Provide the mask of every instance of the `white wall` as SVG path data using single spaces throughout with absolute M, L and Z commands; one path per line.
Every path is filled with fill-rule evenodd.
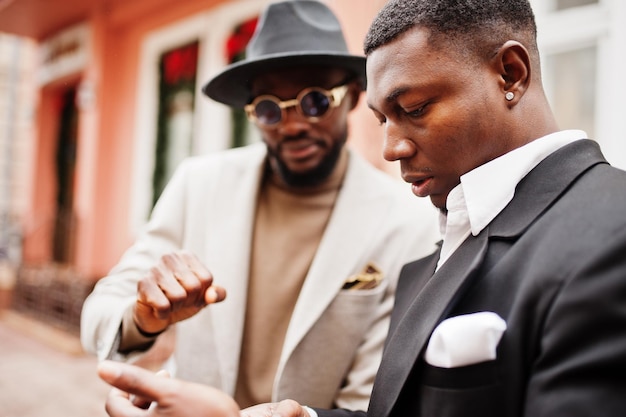
M 581 125 L 592 119 L 593 131 L 587 133 L 595 140 L 599 142 L 607 159 L 616 166 L 626 170 L 626 107 L 623 100 L 626 95 L 626 85 L 623 81 L 626 64 L 626 0 L 599 0 L 594 4 L 554 11 L 554 0 L 531 0 L 537 18 L 539 47 L 542 55 L 544 83 L 557 117 L 564 124 L 563 128 L 585 127 L 576 125 L 577 118 Z M 594 62 L 583 61 L 568 67 L 561 64 L 559 72 L 553 72 L 549 64 L 565 54 L 573 58 L 578 54 L 580 59 L 590 59 Z M 594 79 L 580 77 L 584 72 L 581 66 L 595 73 Z M 596 52 L 583 55 L 584 50 Z M 586 110 L 585 114 L 575 113 Z

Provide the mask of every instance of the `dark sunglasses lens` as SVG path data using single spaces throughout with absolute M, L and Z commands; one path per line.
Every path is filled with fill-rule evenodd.
M 278 104 L 273 101 L 269 100 L 262 100 L 256 104 L 255 109 L 255 113 L 257 118 L 260 123 L 268 125 L 272 125 L 278 123 L 281 119 L 281 110 Z
M 309 117 L 319 117 L 323 115 L 328 109 L 330 105 L 329 99 L 325 95 L 318 91 L 312 91 L 303 96 L 300 103 L 303 114 Z

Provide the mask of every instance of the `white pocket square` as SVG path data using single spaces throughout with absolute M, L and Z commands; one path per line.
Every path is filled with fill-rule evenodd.
M 492 312 L 479 312 L 454 317 L 444 320 L 434 329 L 425 352 L 425 361 L 429 364 L 436 367 L 449 368 L 465 366 L 495 359 L 497 346 L 507 326 L 505 321 L 498 315 Z

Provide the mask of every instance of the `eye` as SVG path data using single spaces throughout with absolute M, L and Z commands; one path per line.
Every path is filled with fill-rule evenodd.
M 428 103 L 425 104 L 416 109 L 411 111 L 406 111 L 405 109 L 405 114 L 412 118 L 417 118 L 422 117 L 425 113 L 427 109 L 428 105 Z

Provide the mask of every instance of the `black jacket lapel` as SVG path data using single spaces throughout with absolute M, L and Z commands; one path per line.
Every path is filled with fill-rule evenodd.
M 558 199 L 578 177 L 592 167 L 600 163 L 607 163 L 602 154 L 597 143 L 586 139 L 573 142 L 552 153 L 533 169 L 517 186 L 513 200 L 493 221 L 489 226 L 490 236 L 509 237 L 520 235 Z
M 470 236 L 433 276 L 432 262 L 425 262 L 419 277 L 408 277 L 403 274 L 412 269 L 405 269 L 400 279 L 417 279 L 427 281 L 419 293 L 397 294 L 397 306 L 394 312 L 396 325 L 390 329 L 386 347 L 374 386 L 368 414 L 372 416 L 388 416 L 414 364 L 429 338 L 432 331 L 442 317 L 454 304 L 454 300 L 470 283 L 486 253 L 487 243 L 486 233 L 476 237 Z M 409 304 L 405 311 L 400 311 L 398 306 L 403 303 Z M 407 302 L 407 297 L 413 300 Z

